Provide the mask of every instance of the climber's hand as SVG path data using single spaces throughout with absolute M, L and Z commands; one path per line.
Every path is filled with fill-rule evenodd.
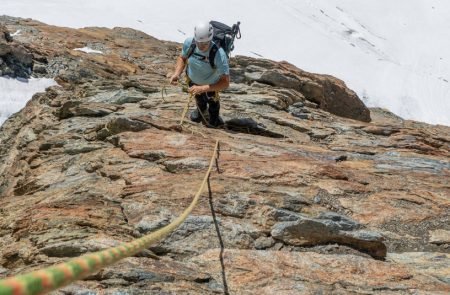
M 204 93 L 209 91 L 209 85 L 193 85 L 195 86 L 191 86 L 188 90 L 190 94 L 196 95 Z
M 172 75 L 169 81 L 170 81 L 170 84 L 174 85 L 178 85 L 177 84 L 179 80 L 179 76 L 177 75 Z

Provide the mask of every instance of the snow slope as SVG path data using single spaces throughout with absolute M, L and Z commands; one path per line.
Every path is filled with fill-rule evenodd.
M 53 79 L 28 79 L 30 80 L 22 79 L 16 79 L 6 78 L 0 77 L 0 125 L 12 114 L 18 111 L 25 106 L 26 103 L 35 93 L 44 91 L 48 87 L 57 84 Z
M 214 19 L 230 24 L 240 20 L 243 38 L 236 41 L 236 54 L 264 57 L 277 60 L 286 60 L 307 71 L 331 74 L 342 79 L 370 106 L 385 107 L 404 118 L 450 125 L 450 39 L 447 35 L 450 28 L 450 1 L 446 0 L 310 0 L 229 0 L 225 1 L 211 0 L 207 1 L 191 0 L 186 3 L 173 0 L 155 1 L 133 0 L 124 1 L 118 0 L 1 0 L 0 14 L 33 18 L 50 24 L 73 27 L 98 26 L 112 27 L 119 26 L 136 28 L 158 38 L 181 42 L 190 34 L 196 22 L 202 19 Z

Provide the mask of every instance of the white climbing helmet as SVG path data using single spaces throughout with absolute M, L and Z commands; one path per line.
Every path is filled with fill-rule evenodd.
M 201 22 L 195 26 L 194 33 L 194 37 L 195 41 L 200 43 L 207 42 L 211 41 L 213 37 L 213 29 L 212 25 L 208 22 Z

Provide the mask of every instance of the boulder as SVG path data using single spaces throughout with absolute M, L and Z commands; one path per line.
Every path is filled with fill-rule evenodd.
M 334 242 L 353 247 L 367 252 L 374 257 L 379 258 L 385 258 L 387 251 L 383 236 L 375 232 L 357 230 L 360 226 L 358 223 L 344 216 L 334 213 L 328 212 L 320 215 L 317 219 L 305 217 L 299 214 L 297 221 L 279 222 L 272 227 L 271 234 L 274 239 L 283 241 L 285 243 L 296 246 L 309 246 Z
M 292 65 L 286 62 L 274 62 L 266 60 L 259 60 L 247 57 L 238 57 L 236 64 L 237 68 L 233 72 L 237 77 L 233 78 L 236 83 L 245 80 L 249 83 L 256 82 L 269 85 L 273 87 L 291 89 L 298 91 L 308 100 L 318 104 L 320 108 L 335 115 L 365 122 L 370 122 L 370 112 L 355 92 L 348 88 L 343 81 L 329 75 L 312 74 L 299 69 Z
M 7 29 L 4 25 L 0 25 L 0 75 L 7 75 L 13 77 L 17 77 L 26 78 L 30 77 L 33 65 L 33 56 L 28 49 L 24 47 L 24 46 L 13 41 L 13 39 Z

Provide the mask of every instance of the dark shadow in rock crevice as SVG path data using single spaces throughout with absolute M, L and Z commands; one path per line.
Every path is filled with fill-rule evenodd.
M 56 112 L 56 116 L 61 120 L 73 117 L 103 117 L 122 109 L 123 107 L 116 105 L 101 103 L 87 103 L 80 101 L 68 101 L 63 104 L 60 109 Z
M 96 138 L 98 140 L 104 140 L 110 136 L 119 134 L 125 132 L 137 132 L 152 128 L 152 126 L 147 123 L 137 120 L 125 117 L 118 117 L 111 120 L 100 129 L 97 131 Z
M 274 132 L 268 129 L 261 123 L 256 122 L 253 118 L 233 118 L 225 122 L 225 129 L 231 131 L 262 136 L 274 138 L 285 138 L 286 136 L 282 134 Z

